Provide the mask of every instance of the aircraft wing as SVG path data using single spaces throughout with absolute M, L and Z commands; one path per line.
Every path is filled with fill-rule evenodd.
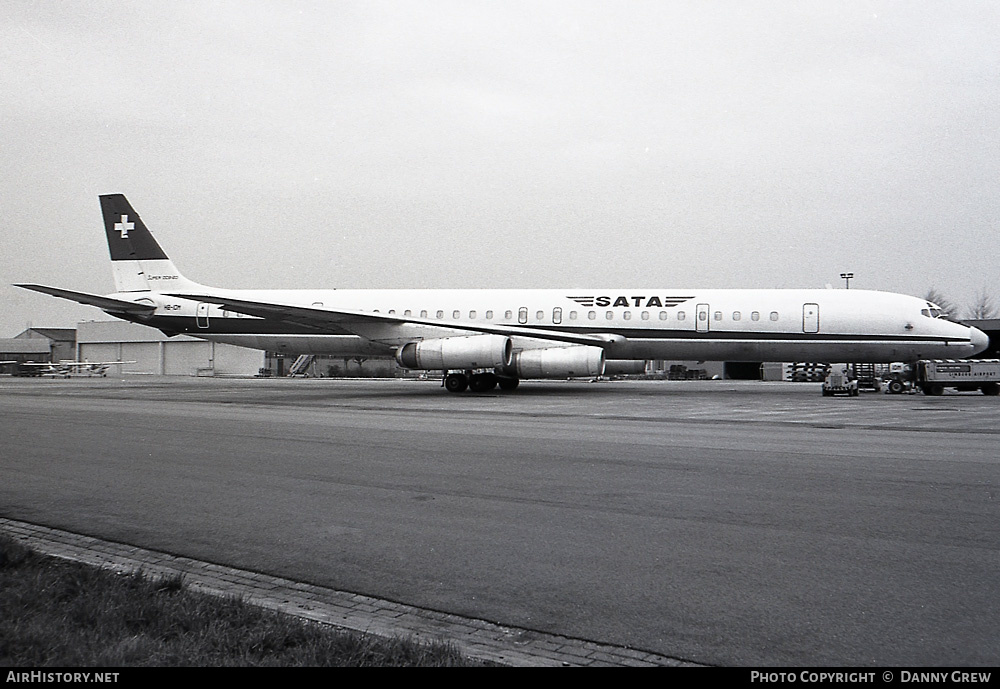
M 139 315 L 151 315 L 155 309 L 153 305 L 140 304 L 92 294 L 34 284 L 15 284 L 15 286 L 78 302 L 78 303 L 95 306 L 107 312 L 114 313 L 127 313 Z
M 120 365 L 138 363 L 135 361 L 96 361 L 92 362 L 86 361 L 76 361 L 62 360 L 58 362 L 58 366 L 63 367 L 90 367 L 101 366 Z
M 434 319 L 341 309 L 307 307 L 268 302 L 251 301 L 219 295 L 172 293 L 170 296 L 221 305 L 225 309 L 270 320 L 275 320 L 309 326 L 321 331 L 342 333 L 360 331 L 373 324 L 416 324 L 463 330 L 473 333 L 494 334 L 533 338 L 573 344 L 607 347 L 624 339 L 619 335 L 596 333 L 573 333 L 556 330 L 500 324 L 483 324 Z

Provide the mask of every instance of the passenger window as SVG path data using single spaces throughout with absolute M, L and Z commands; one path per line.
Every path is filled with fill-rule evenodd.
M 751 314 L 751 320 L 754 321 L 759 321 L 760 317 L 760 316 L 759 312 L 755 311 L 754 310 Z
M 458 310 L 454 310 L 453 313 L 453 319 L 457 319 L 456 320 L 460 318 L 460 311 Z
M 488 310 L 485 315 L 486 320 L 492 320 L 493 318 L 493 312 L 492 310 Z
M 596 312 L 594 311 L 589 311 L 588 314 L 588 319 L 591 320 L 595 320 L 596 318 Z
M 411 310 L 408 309 L 404 311 L 404 316 L 410 317 L 412 314 Z
M 718 311 L 714 312 L 714 320 L 716 321 L 720 321 L 723 319 L 723 315 L 721 311 Z
M 779 316 L 778 312 L 774 311 L 770 313 L 770 320 L 773 321 L 778 321 L 779 317 Z
M 536 313 L 536 320 L 540 321 L 544 319 L 544 311 L 540 310 L 539 309 Z
M 506 311 L 505 312 L 505 317 L 504 315 L 505 320 L 511 320 L 512 318 L 512 311 L 508 310 Z
M 428 316 L 428 311 L 426 310 L 421 310 L 420 315 L 421 318 L 427 318 Z
M 576 320 L 577 318 L 577 313 L 576 311 L 573 311 L 569 312 L 569 319 L 572 320 Z
M 614 312 L 610 310 L 609 309 L 606 313 L 606 319 L 609 320 L 613 320 L 614 318 Z
M 737 311 L 733 312 L 733 320 L 736 321 L 740 321 L 741 319 L 741 312 Z
M 476 311 L 473 310 L 469 312 L 469 318 L 471 319 L 475 319 L 476 317 Z
M 443 319 L 444 317 L 444 311 L 442 310 L 438 310 L 436 313 L 436 317 L 439 319 Z
M 682 321 L 686 320 L 686 315 L 685 311 L 679 311 L 677 314 L 677 320 Z
M 625 311 L 624 313 L 623 311 L 623 316 L 624 320 L 630 320 L 631 318 L 631 312 L 629 311 Z
M 647 311 L 642 311 L 641 314 L 641 319 L 644 320 L 649 320 L 650 316 L 649 312 Z
M 668 318 L 668 312 L 664 311 L 660 311 L 659 314 L 659 319 L 663 321 L 667 320 Z

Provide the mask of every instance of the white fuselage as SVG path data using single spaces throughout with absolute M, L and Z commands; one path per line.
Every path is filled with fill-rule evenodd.
M 985 336 L 979 331 L 942 318 L 931 317 L 926 300 L 892 293 L 857 290 L 736 289 L 722 290 L 646 288 L 639 289 L 379 290 L 228 290 L 211 288 L 211 295 L 299 307 L 374 313 L 388 317 L 384 321 L 353 323 L 343 334 L 314 332 L 302 327 L 275 328 L 274 322 L 229 311 L 205 301 L 194 301 L 158 292 L 123 292 L 108 296 L 157 305 L 147 323 L 209 340 L 273 351 L 344 356 L 389 356 L 405 342 L 488 332 L 490 327 L 518 329 L 512 339 L 516 350 L 570 345 L 545 338 L 545 331 L 600 335 L 608 340 L 604 348 L 607 359 L 685 359 L 731 361 L 909 361 L 925 358 L 957 358 L 969 356 L 985 347 Z

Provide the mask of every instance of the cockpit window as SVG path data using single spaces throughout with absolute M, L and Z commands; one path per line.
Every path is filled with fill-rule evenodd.
M 948 318 L 948 314 L 944 313 L 941 308 L 930 302 L 926 302 L 928 308 L 922 309 L 921 310 L 922 315 L 932 318 Z

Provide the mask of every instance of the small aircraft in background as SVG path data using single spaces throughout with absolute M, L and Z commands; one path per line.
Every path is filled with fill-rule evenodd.
M 136 363 L 136 361 L 117 361 L 99 362 L 63 360 L 57 362 L 33 362 L 1 361 L 0 365 L 11 364 L 17 365 L 15 375 L 24 376 L 53 376 L 69 377 L 73 375 L 99 376 L 105 377 L 110 366 Z

